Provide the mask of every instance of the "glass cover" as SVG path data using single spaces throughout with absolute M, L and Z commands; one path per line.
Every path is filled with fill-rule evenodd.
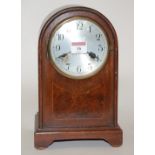
M 49 45 L 49 53 L 52 60 L 52 62 L 57 70 L 58 71 L 64 75 L 71 78 L 80 79 L 86 78 L 91 76 L 98 72 L 101 69 L 105 62 L 108 54 L 108 43 L 105 34 L 98 24 L 93 21 L 89 19 L 81 18 L 72 18 L 68 20 L 59 24 L 56 28 L 52 34 L 51 37 Z

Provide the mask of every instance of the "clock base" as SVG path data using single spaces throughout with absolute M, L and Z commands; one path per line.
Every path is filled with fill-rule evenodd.
M 49 128 L 45 129 L 44 128 L 42 129 L 38 128 L 38 120 L 36 116 L 35 125 L 34 140 L 34 144 L 37 149 L 44 149 L 46 148 L 55 141 L 66 140 L 84 140 L 88 139 L 93 140 L 104 140 L 110 144 L 112 145 L 110 146 L 116 147 L 121 146 L 123 137 L 122 139 L 123 134 L 121 129 L 119 126 L 115 127 L 108 127 L 94 128 L 88 129 L 86 130 L 81 128 L 80 130 L 72 129 L 72 131 L 70 131 L 65 128 L 64 132 L 62 129 L 62 128 L 58 130 L 59 129 L 55 130 L 51 129 L 51 131 Z

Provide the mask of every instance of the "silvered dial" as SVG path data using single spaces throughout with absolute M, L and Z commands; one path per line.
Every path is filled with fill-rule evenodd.
M 68 77 L 73 78 L 81 79 L 92 76 L 100 70 L 104 64 L 106 60 L 108 53 L 108 45 L 106 37 L 102 29 L 94 22 L 90 20 L 82 18 L 74 18 L 64 22 L 57 26 L 57 27 L 51 37 L 50 44 L 49 42 L 50 54 L 51 58 L 54 65 L 59 72 Z

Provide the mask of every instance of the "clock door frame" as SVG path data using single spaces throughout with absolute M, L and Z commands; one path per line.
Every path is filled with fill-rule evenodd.
M 89 8 L 83 7 L 70 7 L 72 8 L 67 8 L 60 11 L 55 14 L 48 19 L 44 25 L 40 33 L 38 50 L 39 60 L 38 59 L 39 65 L 39 111 L 36 116 L 35 123 L 36 121 L 35 127 L 35 131 L 34 135 L 35 141 L 35 148 L 45 148 L 50 145 L 54 141 L 58 140 L 79 139 L 103 139 L 109 142 L 113 146 L 120 146 L 122 143 L 122 131 L 119 126 L 117 122 L 117 113 L 118 109 L 117 105 L 118 87 L 118 45 L 117 36 L 115 30 L 110 22 L 107 18 L 97 11 Z M 56 125 L 58 121 L 54 122 L 54 121 L 50 119 L 52 114 L 49 107 L 53 106 L 50 103 L 52 99 L 52 93 L 51 89 L 46 90 L 47 83 L 45 82 L 51 83 L 52 76 L 56 76 L 60 77 L 55 71 L 50 78 L 45 76 L 50 69 L 45 66 L 51 66 L 49 59 L 48 52 L 48 45 L 51 33 L 57 25 L 66 20 L 75 17 L 82 17 L 91 19 L 98 23 L 105 31 L 108 38 L 109 44 L 109 55 L 110 55 L 108 59 L 113 59 L 108 61 L 110 64 L 108 65 L 112 67 L 112 84 L 113 88 L 110 90 L 113 96 L 110 102 L 111 104 L 111 112 L 106 116 L 111 118 L 110 119 L 106 119 L 105 115 L 102 120 L 98 119 L 93 120 L 89 119 L 87 124 L 87 120 L 82 123 L 89 125 L 85 127 L 81 127 L 81 124 L 76 124 L 71 127 L 67 125 L 74 124 L 75 120 L 71 121 L 65 119 L 66 123 L 61 123 L 65 120 L 60 121 L 61 127 Z M 103 121 L 106 122 L 103 126 L 99 126 L 89 127 L 96 121 L 98 121 L 98 124 Z M 96 79 L 92 80 L 92 82 L 100 82 L 96 80 L 102 75 L 96 75 Z M 64 81 L 63 77 L 59 78 L 65 88 Z M 106 72 L 111 72 L 110 67 Z M 46 100 L 47 95 L 50 100 Z

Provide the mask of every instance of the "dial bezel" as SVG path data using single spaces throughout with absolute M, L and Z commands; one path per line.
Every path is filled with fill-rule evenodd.
M 108 58 L 109 52 L 109 43 L 108 38 L 106 34 L 106 32 L 100 24 L 99 24 L 95 21 L 91 19 L 88 17 L 78 16 L 74 16 L 76 17 L 71 17 L 62 21 L 56 25 L 51 34 L 50 37 L 48 44 L 48 54 L 47 54 L 50 59 L 51 64 L 53 65 L 57 72 L 66 77 L 72 79 L 77 79 L 77 80 L 89 78 L 95 75 L 101 70 L 102 70 L 106 63 Z M 106 54 L 105 59 L 99 67 L 93 71 L 85 75 L 79 75 L 79 76 L 68 74 L 64 72 L 58 67 L 53 59 L 53 57 L 51 53 L 52 53 L 52 49 L 50 47 L 50 43 L 51 43 L 53 38 L 55 35 L 55 34 L 59 28 L 61 28 L 63 24 L 67 23 L 74 20 L 81 20 L 79 19 L 84 20 L 86 20 L 93 23 L 94 24 L 101 29 L 102 32 L 105 36 L 107 44 L 107 50 Z

